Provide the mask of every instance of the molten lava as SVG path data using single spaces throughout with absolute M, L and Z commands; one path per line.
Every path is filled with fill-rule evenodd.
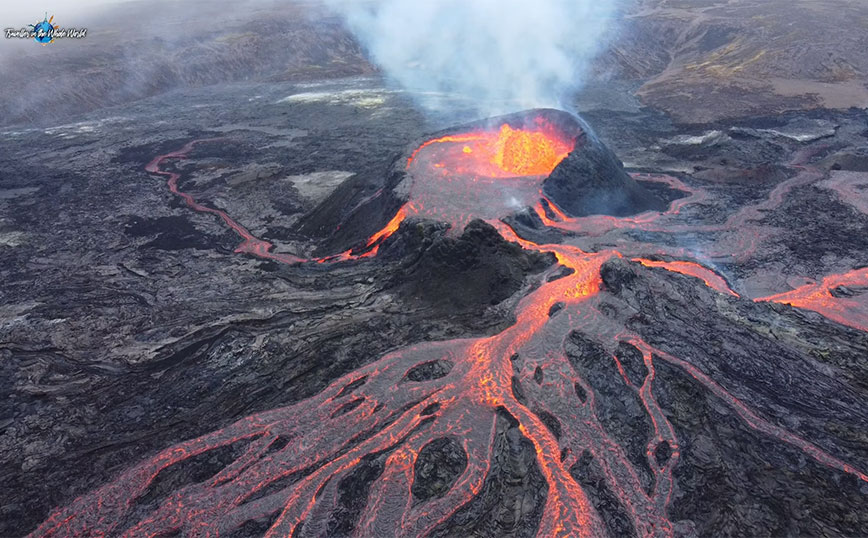
M 738 298 L 738 294 L 732 291 L 724 279 L 713 271 L 701 265 L 694 262 L 680 261 L 675 261 L 669 262 L 636 258 L 632 260 L 638 262 L 647 267 L 659 267 L 677 273 L 698 278 L 703 281 L 705 285 L 721 293 L 728 294 Z
M 868 289 L 868 268 L 860 268 L 844 274 L 827 276 L 819 283 L 805 285 L 794 290 L 756 300 L 776 302 L 815 311 L 832 320 L 868 332 L 868 301 L 833 296 L 832 290 L 843 287 L 852 287 L 858 289 Z
M 426 142 L 413 154 L 408 163 L 409 166 L 421 151 L 432 146 L 440 146 L 440 167 L 446 175 L 473 175 L 482 177 L 499 178 L 529 176 L 548 176 L 574 147 L 575 140 L 568 140 L 538 117 L 534 128 L 515 128 L 505 123 L 498 129 L 491 131 L 481 131 L 455 135 L 449 135 Z
M 471 219 L 498 220 L 514 213 L 520 208 L 533 206 L 540 198 L 543 181 L 575 147 L 581 131 L 577 126 L 567 129 L 557 127 L 541 116 L 517 125 L 504 122 L 485 129 L 474 128 L 465 133 L 451 134 L 425 142 L 411 154 L 407 164 L 409 196 L 419 216 L 450 223 L 454 232 L 460 232 Z
M 571 244 L 541 244 L 523 238 L 501 220 L 521 207 L 534 207 L 547 228 L 570 232 L 601 233 L 599 229 L 651 230 L 657 220 L 672 217 L 682 206 L 702 199 L 699 192 L 673 206 L 667 214 L 649 214 L 627 219 L 602 218 L 570 219 L 540 194 L 541 181 L 573 148 L 576 140 L 539 121 L 520 128 L 505 123 L 493 129 L 445 136 L 421 145 L 408 161 L 409 200 L 383 228 L 357 250 L 313 261 L 324 263 L 375 256 L 381 244 L 411 215 L 442 219 L 457 228 L 472 218 L 483 218 L 496 227 L 503 237 L 530 250 L 553 253 L 568 275 L 544 279 L 517 304 L 514 324 L 495 336 L 416 345 L 391 353 L 336 380 L 319 394 L 290 406 L 250 416 L 218 431 L 172 446 L 127 470 L 112 482 L 75 500 L 43 523 L 33 536 L 226 536 L 251 521 L 269 521 L 268 537 L 332 535 L 331 520 L 339 507 L 339 485 L 365 462 L 382 456 L 382 472 L 374 478 L 352 530 L 356 536 L 421 536 L 429 533 L 455 515 L 481 492 L 492 463 L 497 413 L 510 415 L 536 450 L 538 467 L 548 486 L 538 530 L 540 536 L 605 536 L 604 522 L 569 469 L 586 453 L 600 466 L 607 486 L 640 536 L 673 536 L 668 510 L 673 490 L 673 471 L 680 461 L 679 439 L 655 397 L 655 366 L 663 361 L 680 368 L 713 393 L 752 429 L 795 447 L 815 461 L 868 482 L 868 476 L 806 440 L 762 418 L 691 363 L 654 348 L 624 327 L 617 327 L 601 313 L 601 266 L 611 259 L 639 255 L 622 253 L 626 248 L 647 249 L 641 242 L 589 253 Z M 614 354 L 599 360 L 612 360 L 652 425 L 646 453 L 652 486 L 644 485 L 634 464 L 598 418 L 594 390 L 574 369 L 563 346 L 572 330 L 594 335 L 602 341 L 634 346 L 647 372 L 641 380 L 631 380 Z M 436 438 L 455 437 L 467 456 L 467 467 L 442 496 L 422 502 L 413 497 L 414 468 L 421 451 Z M 190 458 L 232 445 L 240 455 L 214 476 L 170 493 L 153 506 L 139 503 L 161 472 Z M 178 189 L 179 174 L 159 169 L 164 160 L 185 156 L 194 143 L 151 161 L 146 170 L 167 177 L 170 189 L 195 210 L 215 214 L 244 239 L 238 251 L 278 261 L 298 264 L 300 258 L 270 253 L 271 243 L 257 239 L 223 212 L 202 205 Z M 808 307 L 846 323 L 846 303 L 833 303 L 832 286 L 868 284 L 865 269 L 768 299 Z M 721 300 L 738 300 L 724 279 L 709 268 L 690 261 L 655 261 L 635 256 L 636 262 L 699 278 L 722 295 Z M 719 229 L 736 235 L 735 244 L 743 242 L 741 223 L 748 220 L 750 207 Z M 409 374 L 432 363 L 451 364 L 441 377 L 415 377 Z M 540 418 L 544 416 L 563 418 L 556 436 Z M 654 450 L 667 444 L 672 454 L 664 463 L 655 459 Z M 681 186 L 675 178 L 658 179 Z

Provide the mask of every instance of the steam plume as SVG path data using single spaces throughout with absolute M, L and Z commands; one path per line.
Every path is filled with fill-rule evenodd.
M 417 94 L 424 105 L 435 108 L 438 97 L 445 93 L 472 99 L 480 111 L 497 113 L 538 106 L 559 106 L 567 95 L 581 85 L 590 61 L 604 43 L 617 9 L 618 0 L 425 0 L 412 2 L 405 0 L 376 0 L 369 2 L 346 0 L 326 0 L 329 4 L 344 16 L 350 28 L 366 47 L 371 57 L 393 81 Z

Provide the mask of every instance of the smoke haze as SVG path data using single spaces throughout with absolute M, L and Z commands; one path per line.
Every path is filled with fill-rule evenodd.
M 51 84 L 33 86 L 26 92 L 18 91 L 18 76 L 0 76 L 0 125 L 76 115 L 106 106 L 125 103 L 180 87 L 199 87 L 222 82 L 301 79 L 311 76 L 313 66 L 322 78 L 341 78 L 369 74 L 371 70 L 356 42 L 361 43 L 368 59 L 377 64 L 391 84 L 409 89 L 424 107 L 456 115 L 493 115 L 542 105 L 569 109 L 570 95 L 580 87 L 592 57 L 610 42 L 618 4 L 624 0 L 220 0 L 49 0 L 35 7 L 9 1 L 0 6 L 0 28 L 21 28 L 51 14 L 62 27 L 88 27 L 86 40 L 61 40 L 47 47 L 36 46 L 30 39 L 0 39 L 0 75 L 23 73 L 35 65 L 52 74 Z
M 100 8 L 127 3 L 132 0 L 48 0 L 37 4 L 9 1 L 0 6 L 0 29 L 8 27 L 17 28 L 36 22 L 42 18 L 44 14 L 62 16 L 68 25 L 78 17 L 90 14 Z
M 607 41 L 618 6 L 618 0 L 446 0 L 411 2 L 404 0 L 376 0 L 372 2 L 325 0 L 344 16 L 350 28 L 361 41 L 372 58 L 394 82 L 417 93 L 423 104 L 433 109 L 444 92 L 475 100 L 479 110 L 488 113 L 497 113 L 538 106 L 564 107 L 564 98 L 580 87 L 590 61 Z

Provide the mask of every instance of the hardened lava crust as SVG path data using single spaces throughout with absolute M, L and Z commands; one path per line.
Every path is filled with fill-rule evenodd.
M 865 527 L 866 470 L 868 315 L 865 113 L 820 111 L 688 127 L 674 125 L 654 112 L 583 112 L 593 131 L 570 114 L 537 109 L 470 125 L 447 117 L 432 129 L 404 96 L 386 91 L 375 79 L 355 79 L 316 86 L 283 83 L 236 85 L 155 98 L 59 126 L 5 129 L 0 157 L 3 304 L 0 308 L 0 446 L 6 463 L 0 483 L 0 536 L 180 535 L 413 536 L 642 536 L 856 535 Z M 631 210 L 618 213 L 612 200 L 586 215 L 550 186 L 555 179 L 591 193 L 616 192 Z

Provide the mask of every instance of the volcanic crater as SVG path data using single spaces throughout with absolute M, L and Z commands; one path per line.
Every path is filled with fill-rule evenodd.
M 545 218 L 597 215 L 629 216 L 648 211 L 663 211 L 668 205 L 664 198 L 671 200 L 687 195 L 664 184 L 654 183 L 654 192 L 629 175 L 616 155 L 593 133 L 588 125 L 576 115 L 555 109 L 535 109 L 487 119 L 447 129 L 414 143 L 405 156 L 397 158 L 387 175 L 386 184 L 374 196 L 353 207 L 347 207 L 345 192 L 340 189 L 300 223 L 299 231 L 303 233 L 316 229 L 330 229 L 339 232 L 327 241 L 327 248 L 336 249 L 360 241 L 359 228 L 368 239 L 360 251 L 370 248 L 390 235 L 405 218 L 425 218 L 449 224 L 456 235 L 473 219 L 502 220 L 528 208 Z M 394 216 L 385 223 L 382 215 L 386 208 L 394 208 Z M 379 221 L 384 227 L 372 233 L 370 223 Z

